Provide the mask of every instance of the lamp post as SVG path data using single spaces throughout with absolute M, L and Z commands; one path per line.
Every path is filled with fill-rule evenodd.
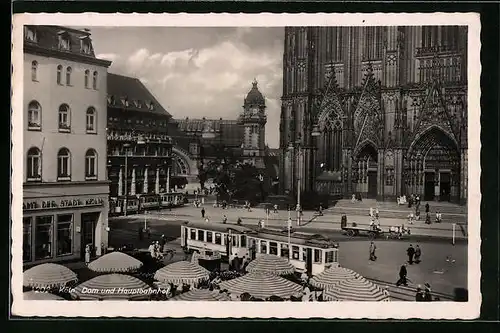
M 127 216 L 128 200 L 128 149 L 131 145 L 127 143 L 126 142 L 123 146 L 123 147 L 125 150 L 125 189 L 124 209 L 124 216 Z

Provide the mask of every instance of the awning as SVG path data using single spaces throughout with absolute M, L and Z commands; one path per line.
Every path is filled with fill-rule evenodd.
M 220 282 L 220 289 L 225 290 L 234 295 L 239 296 L 244 293 L 248 293 L 252 296 L 259 298 L 265 298 L 273 296 L 276 296 L 287 299 L 294 295 L 301 294 L 302 290 L 301 286 L 288 280 L 278 276 L 270 274 L 249 273 L 241 277 L 226 281 Z
M 219 291 L 220 290 L 215 290 L 211 291 L 207 289 L 194 289 L 187 292 L 181 294 L 168 300 L 175 301 L 230 301 L 230 297 L 226 294 Z
M 120 273 L 133 272 L 137 270 L 143 266 L 143 263 L 137 259 L 126 254 L 121 252 L 116 251 L 104 255 L 97 259 L 93 261 L 88 265 L 89 269 L 96 272 L 105 273 Z
M 310 282 L 312 286 L 317 287 L 315 288 L 325 289 L 334 285 L 344 280 L 362 277 L 357 273 L 349 269 L 341 267 L 336 267 L 334 266 L 313 277 Z
M 105 274 L 86 281 L 77 286 L 71 294 L 73 298 L 84 300 L 142 300 L 149 299 L 153 290 L 144 282 L 130 275 L 118 274 Z
M 56 300 L 65 300 L 64 298 L 47 292 L 29 291 L 23 293 L 23 299 L 26 300 L 47 300 L 51 301 Z
M 248 264 L 246 271 L 250 273 L 267 273 L 275 275 L 284 275 L 293 274 L 295 270 L 295 266 L 286 259 L 275 255 L 267 255 L 267 254 L 259 257 Z
M 388 291 L 384 290 L 377 285 L 363 278 L 353 278 L 351 279 L 344 280 L 330 287 L 324 291 L 324 299 L 330 301 L 359 301 L 363 302 L 368 301 L 390 301 L 390 296 Z
M 200 282 L 209 278 L 210 272 L 206 269 L 198 264 L 186 261 L 180 261 L 175 263 L 170 264 L 160 269 L 155 273 L 154 278 L 156 280 L 167 283 L 172 283 L 176 285 L 184 284 L 195 284 Z
M 69 283 L 78 281 L 77 276 L 73 271 L 66 267 L 62 265 L 51 263 L 46 263 L 38 265 L 27 270 L 23 274 L 23 286 L 27 287 L 36 288 L 52 288 L 64 286 Z

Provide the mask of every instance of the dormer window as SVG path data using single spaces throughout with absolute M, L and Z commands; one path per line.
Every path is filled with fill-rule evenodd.
M 59 49 L 64 50 L 70 50 L 70 38 L 68 33 L 64 31 L 60 32 L 59 33 Z
M 109 104 L 113 104 L 113 97 L 110 95 L 108 95 L 107 98 L 107 103 Z
M 152 103 L 150 103 L 149 109 L 152 110 L 156 109 L 155 108 L 154 104 Z
M 140 108 L 141 106 L 142 105 L 138 102 L 140 101 L 134 100 L 133 102 L 136 108 Z
M 81 52 L 85 54 L 91 54 L 92 50 L 92 47 L 90 38 L 87 36 L 85 36 L 80 39 L 81 47 Z
M 25 39 L 28 41 L 37 43 L 36 33 L 35 29 L 32 27 L 25 27 L 24 31 L 25 33 Z

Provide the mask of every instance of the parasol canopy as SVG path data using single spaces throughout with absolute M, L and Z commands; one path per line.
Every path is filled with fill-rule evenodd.
M 194 289 L 187 292 L 181 294 L 170 299 L 170 300 L 175 301 L 230 301 L 230 297 L 225 293 L 221 293 L 217 290 L 211 291 L 207 289 Z
M 62 297 L 46 292 L 30 291 L 28 291 L 23 293 L 23 299 L 26 300 L 47 300 L 51 301 L 56 300 L 66 300 Z
M 105 273 L 122 273 L 133 272 L 137 270 L 142 267 L 143 263 L 137 259 L 124 253 L 120 252 L 112 252 L 107 254 L 106 254 L 93 261 L 88 265 L 89 269 L 96 272 Z
M 254 260 L 249 263 L 246 269 L 248 273 L 266 273 L 276 275 L 284 275 L 293 274 L 295 270 L 295 266 L 286 259 L 275 255 L 266 255 L 261 256 Z
M 45 263 L 33 267 L 25 271 L 23 275 L 23 286 L 27 287 L 36 288 L 52 288 L 64 286 L 68 283 L 77 281 L 77 275 L 73 271 L 66 267 L 62 265 L 51 263 Z
M 310 280 L 310 284 L 316 288 L 325 289 L 330 287 L 342 281 L 349 279 L 358 278 L 362 278 L 359 274 L 347 268 L 340 267 L 334 266 L 330 268 L 315 276 Z
M 265 298 L 272 296 L 277 296 L 283 298 L 289 298 L 291 296 L 302 292 L 302 287 L 299 285 L 276 275 L 265 273 L 250 273 L 241 277 L 231 280 L 220 282 L 220 289 L 222 290 L 226 289 L 230 293 L 238 296 L 244 293 L 248 293 L 254 297 Z
M 154 279 L 162 282 L 171 283 L 178 285 L 185 283 L 186 284 L 194 284 L 209 279 L 210 272 L 206 269 L 198 264 L 186 261 L 180 261 L 168 265 L 158 270 L 154 275 Z
M 119 299 L 124 300 L 137 300 L 148 299 L 153 291 L 146 283 L 130 275 L 118 274 L 104 274 L 86 281 L 77 286 L 71 293 L 72 297 L 82 300 L 115 300 Z
M 390 297 L 389 293 L 370 281 L 363 278 L 353 278 L 341 281 L 324 291 L 324 299 L 330 301 L 390 301 Z

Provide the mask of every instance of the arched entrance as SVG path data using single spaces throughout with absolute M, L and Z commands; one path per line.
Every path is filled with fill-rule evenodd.
M 423 196 L 423 200 L 428 201 L 458 201 L 459 191 L 460 157 L 457 143 L 445 132 L 437 126 L 432 126 L 417 137 L 410 147 L 406 160 L 405 169 L 407 193 L 414 193 Z
M 354 159 L 354 165 L 357 170 L 354 181 L 357 181 L 356 192 L 361 193 L 363 197 L 370 198 L 377 198 L 377 183 L 378 161 L 378 153 L 374 144 L 369 141 L 367 141 L 360 145 L 360 149 L 358 149 Z

